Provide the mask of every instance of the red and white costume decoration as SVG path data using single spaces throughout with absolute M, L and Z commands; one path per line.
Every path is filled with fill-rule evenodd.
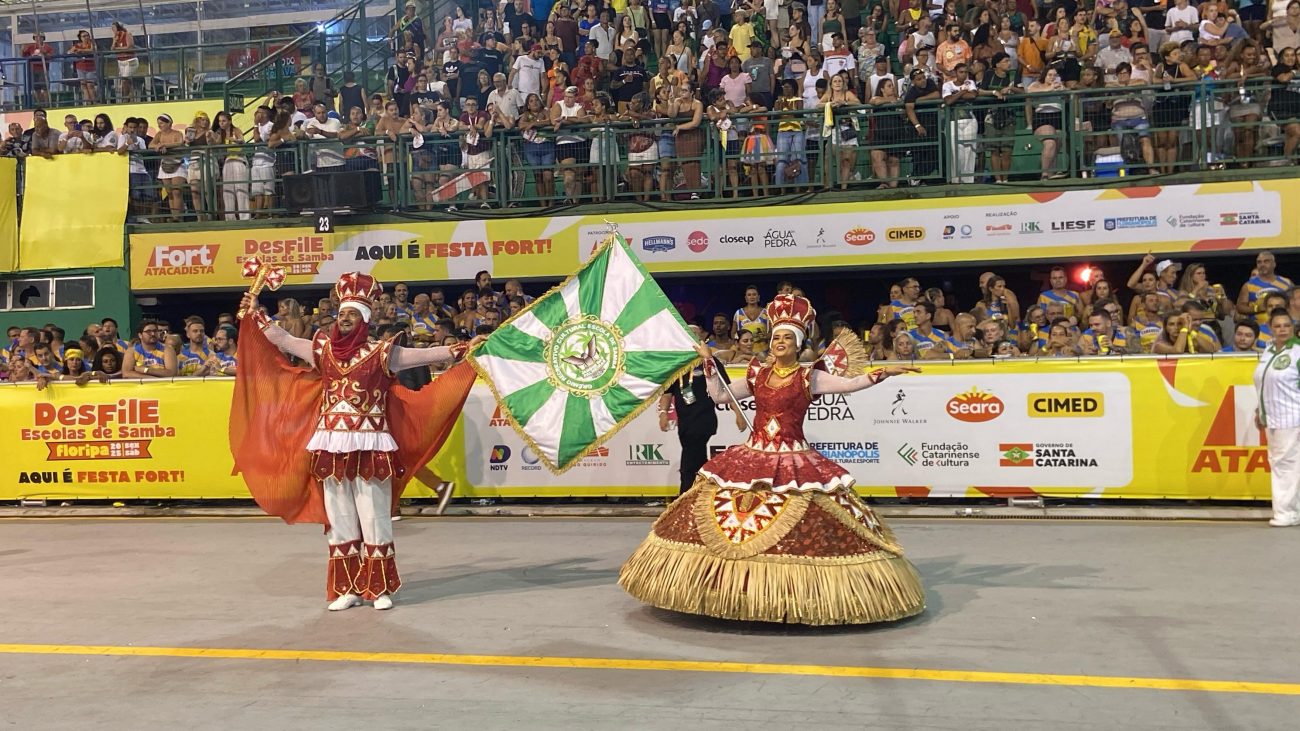
M 360 324 L 345 336 L 337 329 L 318 333 L 310 340 L 293 337 L 259 313 L 255 323 L 275 347 L 314 366 L 320 377 L 320 400 L 306 448 L 310 453 L 310 474 L 321 485 L 329 555 L 326 596 L 331 600 L 351 594 L 370 601 L 395 592 L 402 586 L 395 559 L 391 514 L 394 501 L 393 483 L 421 465 L 404 465 L 399 458 L 399 446 L 390 429 L 390 393 L 396 386 L 395 371 L 463 357 L 466 348 L 405 349 L 388 341 L 368 342 L 366 325 Z M 340 310 L 355 309 L 367 323 L 382 286 L 366 273 L 343 274 L 336 286 Z

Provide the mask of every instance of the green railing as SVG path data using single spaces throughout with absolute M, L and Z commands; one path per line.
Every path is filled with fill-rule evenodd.
M 26 58 L 0 59 L 0 70 L 7 93 L 0 102 L 5 111 L 42 107 L 53 108 L 101 104 L 118 104 L 221 97 L 226 82 L 260 60 L 276 56 L 280 65 L 274 70 L 278 78 L 293 78 L 302 71 L 301 59 L 280 51 L 292 38 L 237 42 L 193 44 L 133 50 L 135 62 L 122 67 L 118 52 L 104 51 L 89 55 L 58 55 L 37 62 Z M 80 78 L 78 62 L 95 66 L 85 79 Z M 265 72 L 269 76 L 273 70 L 268 66 Z M 255 88 L 251 79 L 247 86 Z
M 277 153 L 274 168 L 257 180 L 236 165 L 230 172 L 273 192 L 256 215 L 295 216 L 314 206 L 283 202 L 285 176 L 368 168 L 382 172 L 381 192 L 365 205 L 379 210 L 434 214 L 479 206 L 547 210 L 567 205 L 620 201 L 654 203 L 742 197 L 759 199 L 832 190 L 863 190 L 921 184 L 959 184 L 1002 181 L 1014 183 L 1057 178 L 1118 178 L 1204 170 L 1226 166 L 1293 166 L 1283 154 L 1286 124 L 1269 119 L 1268 81 L 1261 86 L 1225 83 L 1178 87 L 1139 87 L 1021 95 L 965 107 L 922 101 L 910 112 L 902 103 L 836 108 L 828 127 L 822 109 L 732 116 L 724 125 L 704 120 L 692 131 L 662 120 L 554 127 L 545 122 L 528 131 L 498 128 L 473 151 L 465 149 L 466 135 L 423 134 L 418 146 L 413 135 L 355 138 L 347 142 L 304 140 L 285 144 Z M 225 152 L 194 150 L 202 194 L 181 209 L 185 221 L 251 213 L 236 201 L 233 211 L 218 205 L 226 158 L 252 159 L 258 148 L 236 146 Z M 148 183 L 134 182 L 132 194 L 157 196 L 157 154 L 138 154 L 153 172 Z M 329 208 L 328 199 L 313 207 Z
M 394 21 L 394 4 L 388 0 L 361 0 L 355 4 L 286 43 L 274 53 L 263 58 L 224 82 L 225 108 L 233 112 L 243 111 L 246 101 L 259 98 L 274 90 L 291 93 L 294 79 L 309 72 L 297 67 L 297 58 L 311 58 L 311 63 L 324 62 L 329 73 L 337 82 L 343 70 L 352 70 L 358 83 L 371 92 L 383 90 L 384 73 L 393 53 L 388 34 Z

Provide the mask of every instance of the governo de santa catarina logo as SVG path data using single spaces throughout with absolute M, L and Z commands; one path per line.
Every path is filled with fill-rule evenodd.
M 623 337 L 616 327 L 593 316 L 579 316 L 568 320 L 559 326 L 545 347 L 544 356 L 548 377 L 553 385 L 577 396 L 590 397 L 602 394 L 618 381 L 624 369 Z

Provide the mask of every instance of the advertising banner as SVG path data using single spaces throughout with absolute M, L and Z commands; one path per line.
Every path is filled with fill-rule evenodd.
M 18 264 L 18 223 L 17 200 L 17 160 L 13 158 L 0 158 L 0 274 L 16 271 Z
M 310 227 L 133 234 L 130 238 L 132 285 L 134 291 L 242 287 L 241 262 L 252 255 L 289 269 L 287 284 L 331 284 L 345 271 L 366 271 L 385 281 L 468 281 L 481 269 L 498 278 L 556 278 L 570 275 L 609 234 L 606 218 L 615 222 L 650 272 L 774 269 L 1077 257 L 1082 247 L 1095 256 L 1266 248 L 1291 245 L 1300 232 L 1295 202 L 1300 199 L 1300 181 L 1281 180 L 830 204 L 781 206 L 778 210 L 737 207 L 639 213 L 339 226 L 333 234 L 315 234 Z
M 1017 496 L 1266 500 L 1270 494 L 1266 441 L 1254 422 L 1253 357 L 1197 357 L 1163 360 L 1148 357 L 1104 360 L 925 363 L 923 374 L 896 378 L 857 394 L 818 396 L 805 421 L 808 441 L 854 474 L 862 494 L 892 497 L 1010 497 Z M 0 385 L 0 408 L 9 416 L 0 427 L 0 447 L 8 457 L 0 479 L 0 501 L 26 498 L 219 498 L 248 497 L 226 448 L 228 405 L 234 381 L 216 379 L 76 386 L 57 384 L 39 392 L 29 385 Z M 457 483 L 457 496 L 665 496 L 677 493 L 680 450 L 676 431 L 661 432 L 653 409 L 643 414 L 560 476 L 552 475 L 506 420 L 486 386 L 477 383 L 467 401 L 459 427 L 432 465 L 418 471 L 408 495 L 427 496 L 435 474 Z M 719 430 L 709 447 L 715 452 L 745 440 L 727 409 L 719 408 Z
M 128 199 L 128 158 L 117 154 L 57 155 L 49 160 L 33 155 L 26 159 L 23 207 L 19 237 L 19 271 L 92 267 L 121 267 L 124 262 L 124 236 Z

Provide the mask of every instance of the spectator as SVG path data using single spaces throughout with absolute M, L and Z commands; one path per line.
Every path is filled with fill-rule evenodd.
M 24 134 L 27 142 L 29 154 L 42 157 L 48 159 L 55 155 L 60 153 L 59 146 L 60 133 L 49 126 L 46 111 L 39 108 L 33 111 L 33 128 Z
M 78 32 L 77 40 L 70 49 L 70 53 L 75 56 L 74 66 L 79 84 L 82 104 L 97 104 L 97 63 L 96 59 L 97 49 L 94 41 L 89 31 L 83 30 Z
M 611 64 L 614 50 L 616 48 L 618 31 L 611 25 L 611 14 L 607 11 L 600 13 L 600 18 L 598 23 L 590 27 L 586 38 L 595 43 L 594 54 L 606 65 Z
M 45 40 L 46 36 L 38 30 L 33 37 L 33 42 L 24 46 L 21 52 L 21 57 L 32 59 L 28 63 L 29 84 L 35 100 L 35 105 L 46 105 L 50 104 L 48 71 L 53 62 L 49 59 L 56 55 L 54 47 Z
M 212 348 L 206 334 L 204 320 L 197 316 L 190 316 L 184 319 L 184 328 L 185 338 L 178 359 L 179 375 L 184 376 L 198 376 L 209 375 L 208 363 L 212 358 Z
M 935 306 L 927 301 L 922 300 L 917 302 L 913 309 L 915 327 L 908 329 L 907 333 L 913 342 L 917 353 L 924 359 L 934 359 L 944 357 L 970 357 L 971 351 L 955 341 L 949 336 L 934 328 L 932 319 L 936 310 Z
M 1060 141 L 1058 134 L 1063 128 L 1063 98 L 1060 94 L 1064 89 L 1059 73 L 1056 68 L 1047 68 L 1042 78 L 1029 85 L 1026 90 L 1031 95 L 1039 95 L 1037 99 L 1032 99 L 1032 119 L 1031 128 L 1041 144 L 1040 163 L 1041 179 L 1048 179 L 1064 177 L 1066 173 L 1058 171 L 1056 159 Z
M 1223 348 L 1223 352 L 1236 353 L 1259 353 L 1266 345 L 1260 342 L 1260 329 L 1258 324 L 1252 319 L 1238 321 L 1234 323 L 1232 342 Z
M 314 151 L 314 164 L 317 171 L 328 172 L 342 167 L 345 162 L 341 145 L 337 143 L 324 142 L 328 140 L 338 140 L 343 126 L 336 113 L 328 113 L 325 103 L 317 101 L 312 107 L 313 117 L 300 128 L 296 135 L 298 139 L 312 141 L 309 150 Z
M 188 160 L 185 166 L 189 190 L 197 220 L 207 220 L 206 214 L 204 177 L 207 176 L 210 164 L 207 149 L 213 142 L 210 118 L 206 112 L 198 111 L 189 127 L 185 131 L 184 136 L 188 154 Z
M 117 51 L 118 81 L 118 103 L 131 102 L 133 98 L 133 78 L 139 66 L 139 60 L 135 51 L 136 46 L 132 35 L 121 22 L 114 21 L 112 25 L 112 39 L 111 46 L 112 50 Z
M 1292 280 L 1276 273 L 1276 259 L 1272 251 L 1261 251 L 1256 256 L 1255 267 L 1251 277 L 1241 288 L 1236 303 L 1236 311 L 1244 317 L 1253 315 L 1260 326 L 1267 324 L 1267 314 L 1269 310 L 1265 309 L 1263 299 L 1270 292 L 1284 292 L 1294 287 Z
M 218 327 L 214 333 L 210 342 L 211 348 L 211 355 L 205 364 L 208 376 L 232 376 L 236 374 L 238 362 L 237 351 L 237 329 L 232 325 L 228 324 Z
M 87 138 L 90 130 L 83 131 L 76 115 L 67 114 L 64 121 L 65 131 L 60 133 L 57 144 L 59 153 L 91 152 L 91 145 Z
M 744 305 L 733 313 L 731 328 L 731 338 L 738 339 L 741 331 L 748 329 L 765 332 L 771 329 L 761 301 L 760 291 L 756 285 L 748 285 L 744 291 Z
M 186 167 L 180 151 L 185 145 L 184 135 L 172 127 L 173 121 L 170 115 L 164 113 L 158 117 L 158 133 L 148 147 L 160 156 L 158 179 L 164 190 L 173 220 L 179 221 L 183 218 L 184 208 L 183 197 L 188 184 Z
M 172 350 L 161 343 L 159 322 L 152 320 L 143 320 L 137 328 L 137 342 L 127 349 L 123 360 L 122 373 L 126 377 L 172 378 L 178 374 L 177 354 Z
M 922 67 L 911 70 L 910 79 L 910 86 L 904 98 L 905 113 L 913 129 L 912 168 L 912 185 L 925 184 L 925 178 L 933 175 L 937 166 L 938 151 L 937 146 L 937 109 L 934 104 L 941 99 L 941 91 Z
M 335 98 L 339 96 L 339 92 L 333 85 L 332 79 L 327 75 L 325 63 L 317 62 L 312 65 L 312 74 L 308 83 L 310 93 L 314 102 L 323 103 L 328 111 L 335 111 Z
M 836 74 L 830 78 L 829 90 L 819 99 L 819 106 L 824 109 L 829 107 L 832 111 L 832 124 L 830 130 L 823 130 L 823 136 L 829 137 L 830 144 L 835 150 L 835 158 L 838 162 L 838 168 L 833 171 L 830 167 L 830 159 L 826 161 L 827 168 L 824 173 L 824 179 L 829 188 L 834 173 L 834 179 L 838 181 L 841 190 L 846 190 L 853 176 L 857 158 L 859 124 L 855 115 L 848 110 L 859 105 L 860 101 L 852 90 L 846 74 Z
M 493 132 L 493 124 L 491 116 L 487 113 L 479 110 L 477 100 L 473 98 L 465 99 L 465 110 L 459 121 L 464 134 L 461 140 L 461 149 L 465 156 L 465 167 L 472 171 L 490 171 L 493 163 L 491 139 Z M 481 172 L 481 182 L 474 183 L 472 195 L 480 200 L 480 208 L 489 208 L 488 197 L 488 188 L 491 177 L 490 172 Z

